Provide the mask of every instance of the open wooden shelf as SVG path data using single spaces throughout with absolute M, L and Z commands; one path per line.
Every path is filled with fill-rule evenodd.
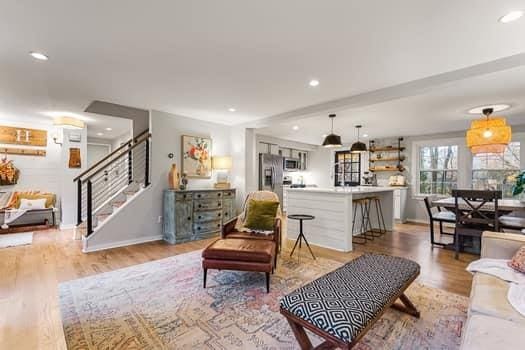
M 374 162 L 391 161 L 404 161 L 405 159 L 405 157 L 403 156 L 401 157 L 384 158 L 376 159 L 369 159 L 370 162 Z
M 382 147 L 378 148 L 370 148 L 370 152 L 397 152 L 405 150 L 405 147 Z
M 404 167 L 390 166 L 392 167 L 375 167 L 369 168 L 369 171 L 375 172 L 384 171 L 388 171 L 401 172 L 405 170 Z

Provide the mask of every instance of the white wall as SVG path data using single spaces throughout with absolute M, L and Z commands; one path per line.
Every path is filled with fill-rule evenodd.
M 137 198 L 121 208 L 119 214 L 112 217 L 94 234 L 90 238 L 88 242 L 88 250 L 152 240 L 161 238 L 162 232 L 162 226 L 158 219 L 162 214 L 162 204 L 163 190 L 168 187 L 168 173 L 174 161 L 181 170 L 181 135 L 188 135 L 203 136 L 212 138 L 212 155 L 231 155 L 236 160 L 240 160 L 238 164 L 234 163 L 232 171 L 234 178 L 234 184 L 242 186 L 242 175 L 243 169 L 242 158 L 245 154 L 242 148 L 244 131 L 227 126 L 175 115 L 158 111 L 151 111 L 150 128 L 152 135 L 151 158 L 151 186 Z M 211 179 L 189 179 L 189 189 L 210 188 L 217 181 L 214 173 Z M 174 160 L 168 157 L 169 152 L 174 154 Z M 240 188 L 239 192 L 244 192 L 244 188 Z

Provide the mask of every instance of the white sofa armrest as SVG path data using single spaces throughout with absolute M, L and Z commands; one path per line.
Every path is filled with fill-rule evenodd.
M 485 231 L 482 236 L 482 241 L 481 258 L 507 259 L 511 259 L 519 248 L 525 245 L 525 235 L 499 232 L 495 232 Z

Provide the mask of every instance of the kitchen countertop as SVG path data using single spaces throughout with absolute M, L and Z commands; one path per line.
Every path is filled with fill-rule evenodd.
M 346 194 L 362 194 L 371 193 L 384 192 L 395 191 L 399 187 L 391 187 L 369 186 L 357 186 L 353 187 L 337 187 L 321 188 L 317 187 L 295 188 L 286 188 L 286 191 L 291 192 L 308 192 L 323 193 Z

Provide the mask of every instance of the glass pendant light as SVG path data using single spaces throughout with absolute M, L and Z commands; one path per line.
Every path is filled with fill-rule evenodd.
M 355 127 L 357 130 L 357 140 L 356 142 L 352 144 L 350 151 L 351 153 L 355 153 L 366 152 L 367 150 L 366 144 L 362 142 L 359 141 L 359 132 L 362 127 L 361 125 L 356 125 Z
M 472 121 L 471 128 L 467 131 L 466 136 L 467 145 L 473 154 L 499 153 L 503 153 L 511 140 L 512 132 L 511 127 L 506 124 L 505 118 L 498 117 L 494 118 L 490 118 L 490 116 L 493 112 L 493 108 L 487 108 L 482 111 L 486 118 Z
M 329 117 L 331 121 L 331 133 L 325 137 L 324 141 L 322 145 L 325 147 L 341 147 L 342 145 L 340 136 L 333 133 L 333 123 L 334 119 L 336 116 L 336 114 L 330 114 Z

